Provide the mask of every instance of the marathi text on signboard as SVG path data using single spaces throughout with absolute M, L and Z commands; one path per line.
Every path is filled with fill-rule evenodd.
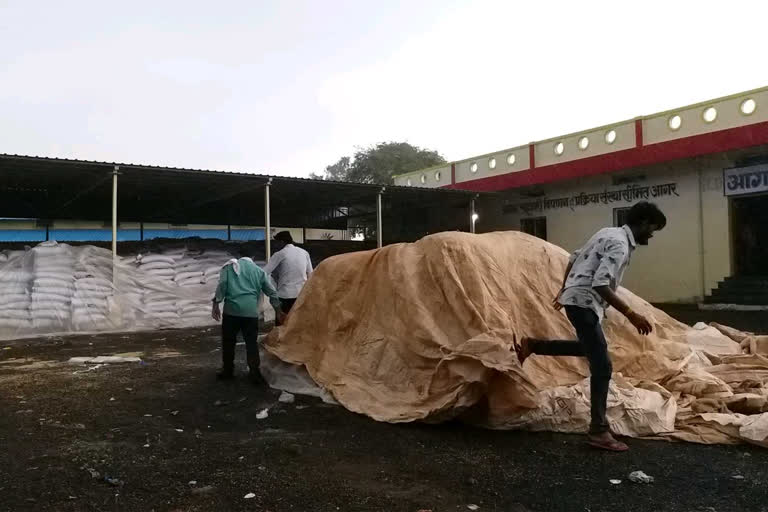
M 768 164 L 762 165 L 738 168 L 724 169 L 723 174 L 724 195 L 731 196 L 764 192 L 768 191 Z
M 529 202 L 508 204 L 503 207 L 504 213 L 511 213 L 521 211 L 527 214 L 536 211 L 561 208 L 569 208 L 573 211 L 576 207 L 594 204 L 608 204 L 618 202 L 631 202 L 666 196 L 679 196 L 677 189 L 677 183 L 667 183 L 658 185 L 646 186 L 628 185 L 625 189 L 611 190 L 588 194 L 582 193 L 569 197 L 553 198 L 542 197 Z

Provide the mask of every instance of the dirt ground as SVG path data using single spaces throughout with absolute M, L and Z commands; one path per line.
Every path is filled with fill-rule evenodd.
M 610 454 L 589 450 L 580 436 L 480 430 L 462 425 L 382 424 L 312 398 L 296 397 L 295 404 L 278 403 L 279 392 L 250 385 L 244 376 L 229 384 L 214 381 L 220 355 L 216 330 L 198 329 L 142 333 L 42 338 L 1 344 L 0 370 L 0 511 L 208 511 L 212 510 L 299 511 L 582 511 L 768 511 L 768 451 L 748 446 L 714 446 L 631 440 L 629 454 Z M 66 363 L 70 357 L 125 354 L 138 353 L 143 362 L 100 366 L 73 366 Z M 643 470 L 657 479 L 650 485 L 632 484 L 627 477 L 633 470 Z M 766 330 L 765 315 L 750 317 L 751 327 Z M 257 420 L 257 413 L 268 408 L 268 418 Z

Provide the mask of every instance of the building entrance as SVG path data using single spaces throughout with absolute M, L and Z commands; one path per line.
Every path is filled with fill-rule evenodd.
M 731 212 L 733 253 L 735 265 L 735 274 L 739 276 L 768 276 L 768 194 L 733 198 Z

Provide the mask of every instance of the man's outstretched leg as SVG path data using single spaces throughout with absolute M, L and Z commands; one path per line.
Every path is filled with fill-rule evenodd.
M 521 338 L 520 342 L 515 344 L 515 349 L 521 366 L 530 355 L 564 356 L 585 357 L 584 347 L 579 340 L 540 340 L 529 338 Z

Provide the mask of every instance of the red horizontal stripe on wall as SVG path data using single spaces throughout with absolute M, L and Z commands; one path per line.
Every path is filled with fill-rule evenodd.
M 669 161 L 755 146 L 768 143 L 768 121 L 750 125 L 703 134 L 614 152 L 552 165 L 534 168 L 528 170 L 453 184 L 445 188 L 451 188 L 483 192 L 504 190 L 508 189 L 549 183 L 610 172 Z

